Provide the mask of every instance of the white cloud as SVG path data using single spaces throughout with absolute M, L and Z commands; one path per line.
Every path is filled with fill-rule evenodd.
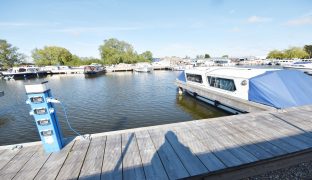
M 247 20 L 248 23 L 261 23 L 268 22 L 272 21 L 272 18 L 265 17 L 255 16 L 250 16 Z
M 312 15 L 308 16 L 304 16 L 296 19 L 289 20 L 287 23 L 286 21 L 286 25 L 293 26 L 308 25 L 312 25 Z

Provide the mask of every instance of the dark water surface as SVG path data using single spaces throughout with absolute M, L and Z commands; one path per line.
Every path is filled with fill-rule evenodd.
M 56 75 L 42 79 L 22 80 L 10 81 L 0 80 L 0 91 L 5 91 L 5 95 L 0 98 L 0 145 L 36 141 L 40 140 L 33 117 L 29 115 L 30 106 L 25 104 L 26 96 L 24 86 L 25 83 L 39 83 L 47 79 L 53 95 L 64 103 L 67 108 L 67 113 L 73 128 L 84 134 L 98 133 L 102 132 L 132 128 L 170 123 L 186 121 L 197 119 L 217 117 L 228 115 L 227 113 L 201 102 L 187 95 L 179 96 L 174 83 L 175 79 L 179 72 L 167 71 L 156 71 L 152 73 L 136 73 L 128 72 L 112 73 L 96 77 L 86 77 L 83 75 Z M 67 137 L 75 135 L 65 124 L 64 114 L 60 105 L 56 105 L 57 114 L 62 127 L 63 135 Z

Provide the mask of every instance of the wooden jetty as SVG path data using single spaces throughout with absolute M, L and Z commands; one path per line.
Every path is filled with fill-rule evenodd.
M 218 92 L 214 91 L 204 88 L 200 87 L 187 83 L 177 80 L 176 85 L 184 90 L 188 90 L 189 91 L 194 92 L 199 96 L 204 97 L 210 99 L 216 100 L 217 102 L 221 102 L 228 107 L 235 107 L 235 109 L 239 111 L 244 113 L 249 112 L 255 112 L 275 109 L 275 108 L 257 103 L 228 95 Z
M 269 170 L 274 170 L 302 162 L 312 160 L 312 120 L 312 105 L 282 110 L 273 110 L 209 119 L 132 129 L 97 134 L 93 134 L 91 140 L 82 139 L 78 137 L 70 141 L 60 152 L 45 154 L 39 142 L 22 144 L 22 149 L 15 145 L 0 147 L 0 176 L 2 180 L 11 179 L 175 179 L 186 178 L 201 179 L 205 178 L 214 179 L 238 179 L 263 173 Z

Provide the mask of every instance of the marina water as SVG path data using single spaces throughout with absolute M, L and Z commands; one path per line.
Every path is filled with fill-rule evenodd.
M 55 75 L 40 79 L 21 80 L 11 81 L 0 80 L 0 90 L 5 92 L 4 96 L 0 98 L 0 145 L 28 142 L 40 140 L 33 117 L 29 115 L 30 108 L 25 103 L 26 97 L 24 85 L 31 83 L 39 83 L 47 80 L 52 91 L 53 96 L 63 102 L 66 106 L 68 117 L 73 127 L 81 133 L 86 134 L 98 133 L 117 130 L 171 123 L 186 121 L 197 119 L 217 117 L 229 114 L 186 95 L 179 96 L 174 81 L 180 72 L 170 71 L 155 71 L 151 73 L 142 73 L 122 72 L 110 73 L 101 76 L 69 75 Z M 61 106 L 55 104 L 59 120 L 61 124 L 63 133 L 65 137 L 74 136 L 75 134 L 66 125 L 63 112 Z

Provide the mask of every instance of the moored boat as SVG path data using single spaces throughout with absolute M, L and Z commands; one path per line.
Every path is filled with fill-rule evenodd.
M 308 74 L 312 74 L 312 62 L 296 62 L 291 64 L 283 67 L 286 69 L 293 69 L 300 70 Z
M 47 71 L 42 70 L 38 67 L 14 67 L 9 69 L 8 70 L 8 71 L 1 72 L 3 78 L 10 79 L 26 79 L 31 78 L 42 77 L 47 75 Z
M 261 69 L 239 68 L 221 67 L 215 68 L 195 68 L 191 70 L 185 70 L 177 79 L 178 82 L 195 87 L 199 87 L 202 91 L 215 92 L 220 96 L 225 96 L 244 101 L 249 101 L 263 105 L 279 109 L 284 108 L 312 104 L 312 78 L 301 71 L 273 69 Z M 245 110 L 238 109 L 234 106 L 229 105 L 226 101 L 222 102 L 218 101 L 212 97 L 199 97 L 207 100 L 211 104 L 219 107 L 220 104 L 227 108 L 226 110 L 231 109 L 243 112 Z M 186 91 L 192 95 L 197 96 L 197 93 L 186 89 Z
M 99 64 L 91 63 L 93 64 L 84 67 L 84 74 L 90 74 L 88 75 L 92 74 L 96 74 L 105 73 L 105 68 Z
M 153 67 L 148 63 L 137 63 L 135 68 L 134 69 L 135 72 L 149 72 L 153 71 Z

